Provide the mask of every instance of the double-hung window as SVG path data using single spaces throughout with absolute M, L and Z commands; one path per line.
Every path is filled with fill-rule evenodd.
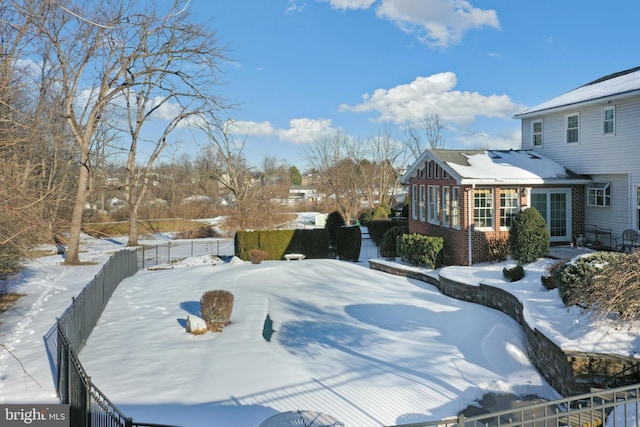
M 615 106 L 610 106 L 602 109 L 602 135 L 615 135 Z
M 442 226 L 449 227 L 451 223 L 451 206 L 450 187 L 446 186 L 442 186 Z
M 573 114 L 567 115 L 565 116 L 566 138 L 566 143 L 579 143 L 579 116 L 578 112 Z
M 537 120 L 532 122 L 532 137 L 533 145 L 534 147 L 538 147 L 543 145 L 543 121 L 541 120 Z
M 460 206 L 459 197 L 460 191 L 459 187 L 453 187 L 451 197 L 451 228 L 460 228 L 461 223 L 460 218 L 461 213 Z
M 500 228 L 509 228 L 512 224 L 513 219 L 519 211 L 519 196 L 517 188 L 503 188 L 500 192 Z
M 609 183 L 593 183 L 588 186 L 587 192 L 587 204 L 590 206 L 610 206 L 611 202 L 611 192 Z
M 418 186 L 415 184 L 412 185 L 411 198 L 411 207 L 412 219 L 416 220 L 418 217 L 418 202 L 417 204 L 418 196 Z
M 426 220 L 425 207 L 425 186 L 420 184 L 419 189 L 419 219 L 420 221 L 424 221 Z
M 478 188 L 474 190 L 474 224 L 476 228 L 483 229 L 488 229 L 493 227 L 493 190 L 490 188 Z
M 428 186 L 428 222 L 435 224 L 439 224 L 440 200 L 440 194 L 438 186 Z

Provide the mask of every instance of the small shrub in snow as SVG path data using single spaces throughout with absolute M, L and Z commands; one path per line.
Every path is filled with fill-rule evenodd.
M 507 260 L 510 253 L 509 239 L 507 234 L 502 234 L 504 235 L 500 235 L 487 238 L 488 249 L 489 253 L 489 262 L 501 262 Z
M 403 261 L 416 266 L 430 265 L 433 269 L 438 267 L 437 263 L 438 257 L 444 246 L 444 238 L 429 236 L 416 233 L 411 234 L 404 234 L 398 237 L 397 242 L 397 252 Z
M 564 304 L 568 306 L 576 305 L 582 308 L 591 308 L 595 302 L 592 290 L 592 281 L 602 274 L 602 270 L 610 263 L 617 259 L 621 254 L 609 252 L 595 252 L 595 253 L 585 256 L 579 258 L 570 263 L 565 264 L 558 272 L 559 281 L 557 282 L 559 294 Z
M 562 261 L 556 263 L 551 266 L 548 270 L 541 278 L 542 285 L 548 290 L 552 290 L 557 288 L 560 281 L 560 273 L 564 267 L 566 263 Z
M 224 327 L 230 323 L 231 316 L 234 302 L 234 296 L 231 292 L 224 290 L 212 290 L 204 293 L 201 298 L 200 302 L 201 308 L 201 314 L 209 329 L 214 332 L 220 332 Z
M 525 276 L 525 272 L 523 266 L 521 265 L 517 265 L 512 268 L 506 268 L 506 266 L 503 270 L 503 275 L 508 281 L 513 282 L 521 280 Z
M 545 220 L 536 208 L 531 207 L 519 212 L 514 218 L 509 233 L 509 244 L 511 251 L 512 258 L 520 264 L 525 264 L 533 262 L 540 258 L 545 256 L 548 251 L 550 244 L 550 239 Z
M 257 249 L 253 249 L 248 252 L 250 253 L 249 254 L 250 260 L 252 264 L 261 264 L 261 262 L 267 258 L 267 253 L 264 251 Z

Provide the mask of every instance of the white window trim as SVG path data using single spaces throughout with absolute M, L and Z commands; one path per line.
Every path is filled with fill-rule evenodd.
M 473 210 L 474 226 L 475 230 L 480 231 L 493 231 L 495 226 L 496 220 L 496 213 L 495 192 L 493 188 L 479 188 L 483 190 L 488 189 L 490 191 L 491 213 L 491 225 L 487 227 L 483 227 L 475 226 L 475 198 L 476 194 L 474 192 L 473 199 L 474 203 Z
M 500 230 L 508 230 L 511 228 L 502 225 L 502 219 L 503 209 L 505 209 L 506 208 L 502 206 L 503 194 L 507 194 L 502 191 L 501 190 L 499 201 L 500 205 L 499 206 L 499 216 L 498 220 L 500 225 Z M 520 210 L 520 194 L 517 188 L 515 188 L 516 192 L 516 200 L 517 204 L 516 205 L 513 209 L 514 209 L 516 213 Z M 514 187 L 505 187 L 503 190 L 509 189 L 513 191 Z
M 594 207 L 611 207 L 611 187 L 610 183 L 606 182 L 594 182 L 587 187 L 587 205 Z M 590 195 L 592 191 L 598 192 L 602 192 L 602 199 L 604 204 L 592 203 L 590 201 Z
M 426 194 L 425 185 L 420 185 L 419 188 L 419 198 L 418 202 L 419 208 L 419 220 L 425 223 L 426 219 Z
M 461 218 L 460 195 L 460 187 L 452 187 L 451 192 L 451 222 L 454 229 L 461 229 Z
M 616 112 L 615 105 L 611 106 L 603 107 L 601 112 L 602 116 L 601 128 L 602 132 L 602 136 L 614 136 L 616 133 Z M 605 115 L 607 110 L 613 110 L 613 120 L 612 118 L 613 126 L 613 131 L 609 133 L 605 133 L 604 129 L 605 125 Z
M 412 184 L 411 200 L 412 204 L 411 208 L 412 212 L 412 218 L 413 220 L 417 220 L 418 216 L 417 208 L 418 206 L 417 202 L 418 198 L 417 188 L 417 184 Z
M 538 119 L 531 122 L 531 134 L 532 142 L 531 140 L 532 147 L 542 147 L 544 144 L 544 124 L 542 119 Z M 535 143 L 535 136 L 537 135 L 534 130 L 535 126 L 538 122 L 541 126 L 541 130 L 539 134 L 541 138 L 541 144 L 537 145 Z
M 450 227 L 451 219 L 451 190 L 449 186 L 442 186 L 442 225 L 446 227 Z
M 433 186 L 428 186 L 427 199 L 427 221 L 432 224 L 440 224 L 440 191 L 439 186 Z
M 565 139 L 565 143 L 568 144 L 579 144 L 580 142 L 580 117 L 579 113 L 572 113 L 570 114 L 566 114 L 565 116 L 564 123 Z M 569 118 L 571 118 L 572 117 L 577 117 L 578 119 L 577 134 L 578 134 L 577 139 L 576 141 L 569 142 L 568 133 L 569 129 L 568 126 Z

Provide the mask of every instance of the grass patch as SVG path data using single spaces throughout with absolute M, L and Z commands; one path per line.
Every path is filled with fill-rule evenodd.
M 161 232 L 178 232 L 196 230 L 209 224 L 199 221 L 179 219 L 161 219 L 157 220 L 138 220 L 139 234 L 151 234 Z M 118 222 L 86 223 L 82 225 L 82 230 L 93 237 L 101 238 L 128 235 L 129 229 L 129 225 L 127 221 L 122 221 Z
M 10 292 L 5 293 L 0 293 L 0 314 L 4 313 L 7 310 L 23 297 L 27 295 L 25 294 L 16 293 Z M 2 324 L 1 320 L 0 324 Z

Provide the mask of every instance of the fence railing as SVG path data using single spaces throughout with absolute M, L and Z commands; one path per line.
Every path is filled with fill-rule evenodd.
M 397 425 L 392 427 L 494 427 L 500 426 L 519 427 L 597 427 L 606 425 L 613 427 L 638 427 L 640 423 L 638 412 L 640 408 L 640 384 L 590 393 L 521 407 L 514 409 L 471 417 L 460 416 L 449 419 L 427 422 Z
M 234 239 L 199 239 L 197 240 L 173 241 L 161 244 L 143 246 L 137 250 L 139 269 L 166 263 L 188 257 L 207 255 L 230 256 L 234 255 Z

